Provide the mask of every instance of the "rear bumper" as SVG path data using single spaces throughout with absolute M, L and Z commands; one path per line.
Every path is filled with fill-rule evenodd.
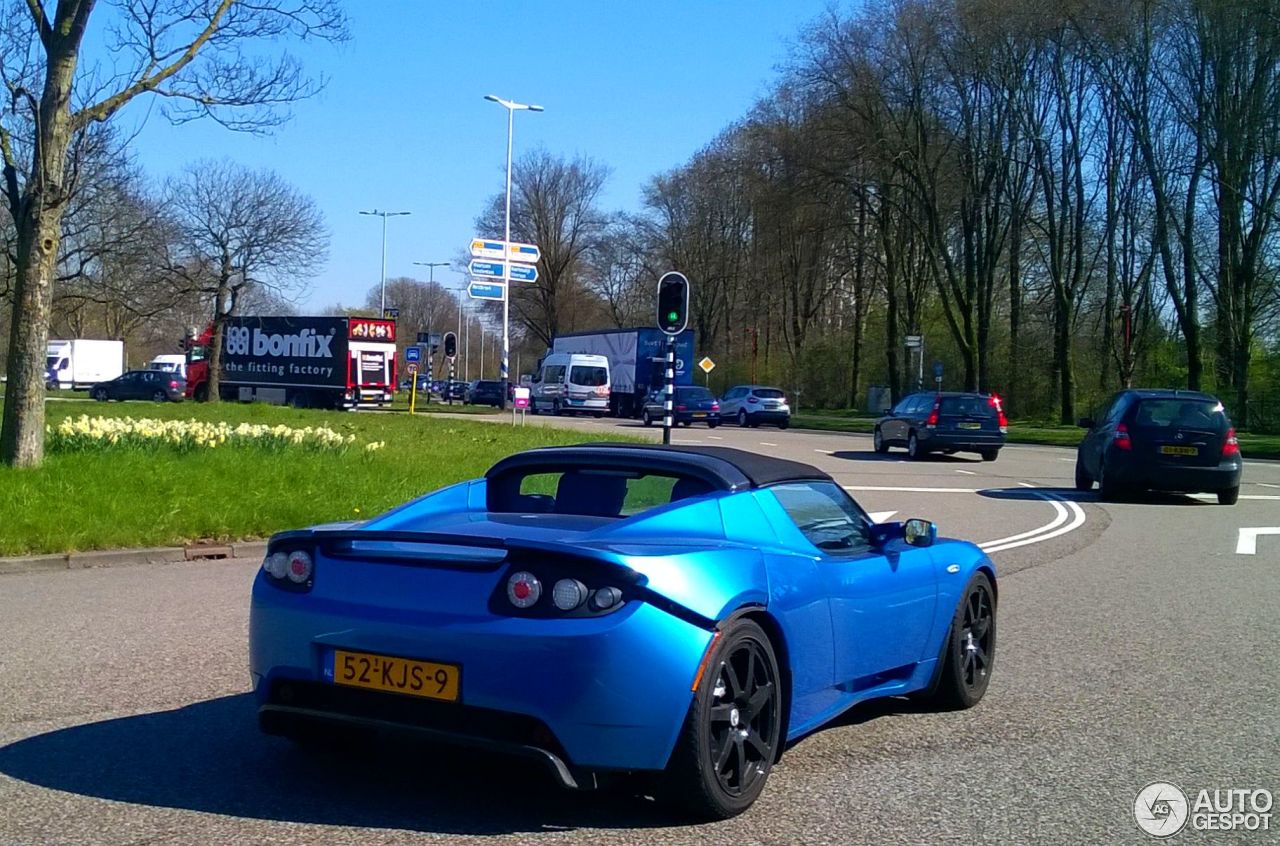
M 927 450 L 955 449 L 961 451 L 978 451 L 1003 448 L 1007 437 L 1000 433 L 966 432 L 942 432 L 925 429 L 918 434 L 918 443 Z
M 1215 467 L 1187 467 L 1113 458 L 1106 468 L 1110 478 L 1125 486 L 1161 491 L 1188 493 L 1225 491 L 1239 486 L 1242 475 L 1242 464 L 1237 460 L 1225 460 Z
M 674 412 L 674 418 L 677 423 L 714 423 L 718 424 L 720 421 L 720 412 L 705 412 L 703 416 L 695 416 L 696 412 Z
M 747 412 L 749 420 L 756 422 L 780 422 L 789 421 L 791 415 L 789 411 L 783 410 L 763 410 L 753 412 L 749 410 Z
M 424 611 L 406 615 L 287 591 L 263 583 L 259 575 L 250 612 L 250 670 L 265 730 L 283 733 L 288 720 L 326 720 L 383 728 L 399 728 L 463 744 L 503 746 L 509 751 L 541 757 L 552 756 L 570 770 L 657 770 L 665 767 L 691 701 L 693 678 L 713 634 L 641 602 L 596 619 L 538 620 Z M 459 664 L 460 692 L 456 703 L 337 686 L 332 683 L 332 652 L 336 648 Z M 294 686 L 287 701 L 280 685 Z

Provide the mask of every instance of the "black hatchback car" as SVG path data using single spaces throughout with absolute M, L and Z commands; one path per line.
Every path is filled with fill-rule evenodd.
M 979 453 L 984 461 L 995 461 L 1006 440 L 1007 422 L 998 397 L 991 394 L 944 392 L 912 394 L 902 399 L 888 414 L 877 421 L 873 434 L 875 452 L 884 454 L 893 446 L 906 447 L 910 459 L 920 459 L 933 452 L 952 454 L 959 452 Z
M 501 408 L 503 404 L 503 383 L 495 380 L 473 380 L 467 388 L 463 400 L 464 404 L 481 405 L 488 405 Z
M 113 380 L 96 384 L 90 390 L 90 398 L 100 401 L 115 400 L 147 399 L 159 402 L 170 401 L 179 402 L 183 400 L 186 387 L 186 380 L 176 373 L 154 370 L 136 370 L 127 372 Z
M 1237 503 L 1242 472 L 1242 459 L 1235 431 L 1220 401 L 1210 394 L 1190 391 L 1134 389 L 1114 394 L 1095 419 L 1083 417 L 1078 424 L 1089 430 L 1078 447 L 1074 482 L 1078 490 L 1090 490 L 1096 481 L 1104 501 L 1144 490 L 1189 493 L 1215 493 L 1221 505 Z
M 709 428 L 716 428 L 721 422 L 720 403 L 708 388 L 697 386 L 676 386 L 673 398 L 673 424 L 687 426 L 695 422 L 707 424 Z M 641 412 L 641 418 L 644 425 L 662 424 L 665 414 L 665 389 L 650 393 Z

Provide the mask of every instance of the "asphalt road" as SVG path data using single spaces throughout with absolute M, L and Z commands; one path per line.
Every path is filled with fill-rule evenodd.
M 400 746 L 315 753 L 257 734 L 247 690 L 246 639 L 248 589 L 257 561 L 234 561 L 3 576 L 0 584 L 0 844 L 164 843 L 382 844 L 493 839 L 505 842 L 604 843 L 1149 843 L 1132 818 L 1134 797 L 1150 781 L 1169 781 L 1187 790 L 1280 787 L 1280 536 L 1259 536 L 1255 555 L 1237 553 L 1241 528 L 1280 527 L 1280 464 L 1249 462 L 1241 502 L 1232 508 L 1181 496 L 1110 505 L 1071 490 L 1071 451 L 1048 447 L 1007 447 L 995 464 L 961 456 L 918 463 L 876 456 L 864 436 L 724 427 L 678 430 L 676 441 L 731 445 L 809 461 L 828 470 L 870 510 L 886 518 L 931 517 L 945 533 L 985 543 L 1001 571 L 1000 633 L 994 679 L 984 702 L 966 713 L 927 713 L 899 700 L 862 708 L 789 750 L 758 805 L 737 820 L 690 827 L 641 797 L 560 792 L 536 769 L 491 756 Z M 1180 833 L 1174 842 L 1263 843 L 1280 839 L 1272 832 Z M 557 421 L 554 425 L 613 429 L 598 421 Z

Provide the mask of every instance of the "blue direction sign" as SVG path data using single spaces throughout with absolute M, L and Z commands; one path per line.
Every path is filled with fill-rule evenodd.
M 476 276 L 496 278 L 502 278 L 504 274 L 504 267 L 503 262 L 499 261 L 479 260 L 472 260 L 469 265 L 469 270 L 471 275 Z
M 418 363 L 421 359 L 421 349 L 416 346 L 408 346 L 405 351 L 405 359 L 407 363 Z
M 519 264 L 512 261 L 509 266 L 509 278 L 514 281 L 527 282 L 532 282 L 536 281 L 538 277 L 537 269 L 534 265 Z
M 468 292 L 470 297 L 474 299 L 497 300 L 502 300 L 504 285 L 500 282 L 476 281 L 472 281 L 469 286 Z
M 935 380 L 941 380 L 943 376 L 943 363 L 940 361 L 935 361 L 933 365 L 933 373 Z

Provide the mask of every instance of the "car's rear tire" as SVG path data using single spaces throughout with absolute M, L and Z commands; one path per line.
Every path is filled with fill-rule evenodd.
M 908 457 L 912 460 L 919 460 L 923 458 L 924 454 L 920 448 L 917 436 L 914 431 L 909 434 L 907 447 Z
M 1080 457 L 1077 456 L 1075 467 L 1075 476 L 1074 483 L 1076 491 L 1088 491 L 1092 489 L 1093 485 L 1093 481 L 1088 476 Z
M 1217 498 L 1220 505 L 1233 505 L 1237 503 L 1239 495 L 1239 486 L 1217 492 Z
M 982 572 L 977 572 L 971 578 L 954 613 L 952 623 L 948 631 L 942 665 L 934 689 L 927 698 L 933 706 L 946 710 L 959 710 L 972 707 L 981 700 L 989 684 L 996 644 L 996 609 L 994 589 L 988 576 Z
M 652 426 L 653 421 L 651 416 L 647 409 L 642 412 L 641 419 L 644 426 L 648 427 Z
M 708 428 L 713 429 L 719 425 L 719 421 L 708 421 Z
M 999 449 L 987 449 L 981 451 L 981 457 L 984 462 L 993 462 L 997 460 L 999 453 Z
M 155 390 L 152 395 L 152 400 L 155 402 L 164 402 L 167 400 L 167 396 L 164 391 L 160 390 Z
M 886 454 L 889 448 L 887 443 L 884 439 L 881 429 L 878 425 L 874 430 L 873 435 L 873 449 L 878 454 Z
M 772 645 L 763 629 L 755 621 L 741 618 L 730 622 L 722 629 L 705 668 L 667 770 L 666 791 L 670 798 L 701 819 L 726 819 L 745 811 L 760 796 L 782 742 L 782 693 L 778 666 Z
M 1100 499 L 1104 501 L 1112 502 L 1120 500 L 1123 496 L 1125 492 L 1118 484 L 1109 478 L 1106 470 L 1105 462 L 1100 465 L 1099 472 L 1098 486 Z
M 788 429 L 789 425 L 789 419 L 782 419 L 778 424 L 779 430 L 784 430 Z

